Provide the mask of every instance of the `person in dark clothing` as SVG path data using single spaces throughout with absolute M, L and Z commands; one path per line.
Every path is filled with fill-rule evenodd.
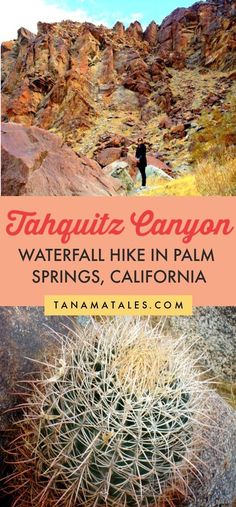
M 146 169 L 147 165 L 146 150 L 146 146 L 144 143 L 143 138 L 139 138 L 138 141 L 138 145 L 136 151 L 137 165 L 139 170 L 141 174 L 142 180 L 142 187 L 140 188 L 145 188 L 146 186 Z

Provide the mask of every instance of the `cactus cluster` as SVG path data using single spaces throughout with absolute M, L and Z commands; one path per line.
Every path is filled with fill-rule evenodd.
M 93 323 L 61 339 L 60 357 L 45 368 L 41 380 L 32 382 L 32 391 L 23 407 L 23 418 L 18 424 L 20 431 L 14 445 L 14 465 L 16 470 L 12 479 L 17 489 L 16 507 L 76 507 L 81 506 L 94 507 L 98 506 L 135 507 L 158 505 L 159 500 L 165 498 L 165 493 L 172 485 L 184 483 L 186 470 L 190 467 L 196 440 L 201 425 L 204 384 L 198 377 L 190 351 L 185 349 L 183 338 L 176 340 L 162 336 L 160 327 L 153 328 L 148 319 L 116 318 Z

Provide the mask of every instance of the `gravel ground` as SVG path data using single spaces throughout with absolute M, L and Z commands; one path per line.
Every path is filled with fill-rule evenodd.
M 207 466 L 202 466 L 198 467 L 202 475 L 201 483 L 195 478 L 191 478 L 189 484 L 195 498 L 194 500 L 183 503 L 180 507 L 232 507 L 236 498 L 236 413 L 217 393 L 211 393 L 206 400 L 207 413 L 214 421 L 210 427 L 205 432 L 205 438 L 206 444 L 202 448 L 199 456 Z
M 200 339 L 195 341 L 194 347 L 199 354 L 205 353 L 202 359 L 202 363 L 204 367 L 211 370 L 214 375 L 227 382 L 236 382 L 236 307 L 201 307 L 194 310 L 192 317 L 173 317 L 168 320 L 171 327 L 172 331 L 186 334 L 186 338 L 195 336 Z

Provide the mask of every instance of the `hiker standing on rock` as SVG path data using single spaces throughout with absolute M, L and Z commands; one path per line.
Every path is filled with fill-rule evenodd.
M 147 165 L 146 150 L 146 146 L 144 143 L 144 142 L 143 138 L 139 138 L 138 141 L 138 145 L 136 151 L 137 166 L 141 174 L 142 180 L 142 184 L 141 189 L 145 188 L 146 186 L 146 169 Z

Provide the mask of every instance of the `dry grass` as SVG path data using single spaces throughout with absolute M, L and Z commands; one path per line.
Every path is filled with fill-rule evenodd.
M 224 162 L 221 163 L 214 158 L 209 159 L 205 162 L 203 161 L 198 164 L 195 176 L 196 189 L 201 195 L 216 196 L 218 195 L 223 196 L 236 196 L 236 157 L 233 156 L 232 158 L 226 154 Z
M 231 98 L 229 107 L 229 111 L 222 113 L 218 108 L 209 113 L 204 112 L 201 117 L 199 123 L 202 127 L 202 129 L 194 134 L 192 138 L 191 155 L 192 160 L 196 163 L 213 157 L 219 163 L 223 163 L 225 160 L 225 153 L 231 151 L 231 157 L 236 157 L 236 134 L 235 130 L 236 120 L 236 98 Z
M 236 383 L 233 383 L 221 382 L 215 385 L 216 389 L 219 395 L 223 398 L 235 409 L 236 409 Z
M 201 195 L 196 186 L 195 177 L 192 173 L 187 175 L 171 181 L 162 180 L 154 177 L 149 177 L 147 183 L 148 187 L 146 191 L 143 191 L 137 195 L 144 196 L 153 196 L 157 195 L 162 196 L 197 196 Z
M 142 196 L 226 196 L 236 196 L 236 157 L 234 154 L 234 150 L 222 150 L 220 159 L 218 156 L 207 158 L 196 164 L 194 173 L 183 176 L 171 181 L 162 180 L 154 176 L 148 178 L 147 185 L 147 190 L 144 190 L 137 195 Z

